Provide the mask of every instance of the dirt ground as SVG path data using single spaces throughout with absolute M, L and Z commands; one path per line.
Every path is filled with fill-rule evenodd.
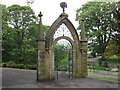
M 2 77 L 1 76 L 0 79 L 2 78 L 2 84 L 2 88 L 118 88 L 118 83 L 109 81 L 103 80 L 87 77 L 88 78 L 71 79 L 64 79 L 51 81 L 41 82 L 37 82 L 36 79 L 36 70 L 26 70 L 18 69 L 2 68 L 4 69 L 0 70 L 0 74 L 2 74 Z

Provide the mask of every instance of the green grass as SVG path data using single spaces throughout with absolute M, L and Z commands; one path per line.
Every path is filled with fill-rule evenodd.
M 94 71 L 88 71 L 89 73 L 93 73 L 104 74 L 104 72 L 100 72 Z
M 90 74 L 90 77 L 101 79 L 110 80 L 116 81 L 120 81 L 120 79 L 118 78 L 105 77 L 97 76 L 91 76 Z

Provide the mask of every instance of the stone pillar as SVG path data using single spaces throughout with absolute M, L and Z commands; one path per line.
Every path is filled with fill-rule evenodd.
M 73 51 L 73 78 L 80 78 L 81 76 L 80 77 L 81 73 L 81 63 L 82 65 L 81 60 L 79 48 L 79 44 L 77 42 L 76 44 Z
M 85 29 L 84 22 L 83 20 L 82 25 L 82 29 L 80 34 L 81 36 L 80 42 L 80 46 L 81 60 L 81 77 L 86 77 L 88 75 L 87 70 L 87 42 Z
M 42 17 L 43 16 L 40 11 L 40 14 L 38 16 L 40 17 L 39 26 L 38 37 L 37 42 L 38 40 L 38 51 L 37 49 L 38 54 L 37 65 L 37 81 L 42 81 L 46 78 L 45 75 L 45 41 L 43 29 L 41 16 Z

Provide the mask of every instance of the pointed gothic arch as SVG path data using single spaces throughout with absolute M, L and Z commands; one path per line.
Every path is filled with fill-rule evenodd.
M 49 49 L 49 47 L 52 43 L 53 36 L 55 33 L 55 32 L 62 23 L 64 23 L 68 28 L 71 33 L 75 43 L 78 44 L 79 42 L 79 37 L 76 30 L 74 26 L 68 18 L 68 15 L 64 13 L 62 13 L 59 17 L 59 18 L 55 20 L 55 21 L 51 26 L 46 36 L 46 41 L 48 44 L 47 43 L 48 47 Z
M 64 12 L 64 3 L 60 4 L 63 5 L 62 8 L 63 8 L 63 12 L 55 21 L 51 26 L 48 32 L 45 37 L 44 37 L 42 25 L 42 21 L 41 19 L 42 15 L 41 13 L 39 14 L 40 20 L 39 25 L 38 42 L 38 52 L 37 69 L 37 79 L 38 81 L 49 80 L 55 79 L 54 70 L 54 51 L 53 47 L 55 43 L 59 40 L 64 39 L 68 40 L 71 44 L 73 48 L 73 78 L 76 78 L 83 77 L 87 76 L 87 42 L 85 34 L 84 24 L 83 22 L 83 26 L 81 31 L 81 35 L 80 38 L 74 26 L 68 18 L 68 15 Z M 53 39 L 55 33 L 59 27 L 60 25 L 64 24 L 65 24 L 65 25 L 69 30 L 73 38 L 72 40 L 70 37 L 68 37 L 63 35 L 63 36 L 58 37 L 55 39 Z

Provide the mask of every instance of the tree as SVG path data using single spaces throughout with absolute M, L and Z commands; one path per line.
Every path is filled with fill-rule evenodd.
M 72 51 L 68 50 L 73 48 L 71 47 L 73 46 L 67 45 L 61 45 L 63 44 L 59 45 L 61 44 L 56 44 L 54 49 L 54 53 L 55 65 L 55 69 L 58 70 L 62 71 L 67 70 L 68 70 L 68 65 L 70 65 L 70 63 L 67 63 L 70 61 L 71 63 L 72 59 Z
M 105 57 L 104 53 L 105 53 L 106 48 L 112 36 L 113 30 L 113 28 L 111 24 L 111 23 L 116 21 L 115 20 L 113 17 L 113 13 L 111 9 L 112 8 L 114 3 L 108 2 L 89 2 L 85 4 L 81 7 L 82 8 L 77 9 L 76 19 L 79 23 L 79 30 L 81 26 L 81 22 L 83 18 L 85 21 L 85 23 L 88 39 L 90 41 L 89 46 L 94 53 L 98 53 L 98 54 L 102 55 L 103 59 Z
M 111 9 L 113 14 L 114 22 L 111 22 L 113 30 L 112 38 L 112 42 L 113 41 L 115 46 L 114 46 L 116 49 L 116 55 L 120 55 L 120 1 L 118 2 L 114 2 L 112 5 Z
M 112 35 L 113 37 L 112 38 L 115 42 L 116 40 L 116 45 L 119 46 L 118 52 L 119 52 L 118 54 L 120 55 L 120 6 L 120 2 L 114 2 L 114 3 L 111 9 L 112 9 L 114 20 L 115 18 L 115 22 L 112 22 L 112 27 L 114 32 L 116 32 Z
M 64 47 L 66 46 L 62 45 L 55 45 L 55 53 L 54 51 L 55 55 L 55 61 L 58 63 L 62 62 L 60 61 L 67 57 L 68 50 L 65 50 Z M 61 55 L 61 53 L 62 53 L 62 54 Z
M 14 61 L 15 63 L 30 64 L 35 64 L 37 59 L 36 52 L 37 54 L 37 44 L 36 40 L 39 28 L 37 27 L 40 25 L 36 24 L 37 20 L 37 19 L 33 10 L 28 6 L 13 5 L 9 7 L 5 7 L 5 5 L 1 5 L 3 10 L 2 20 L 3 24 L 2 25 L 3 35 L 3 39 L 2 43 L 3 47 L 3 62 Z M 49 26 L 42 25 L 45 32 L 45 36 L 49 28 Z
M 2 40 L 3 38 L 2 44 L 3 50 L 2 48 L 3 55 L 2 53 L 3 57 L 3 59 L 2 57 L 3 61 L 7 61 L 8 59 L 12 59 L 10 57 L 10 53 L 9 52 L 13 49 L 9 47 L 9 45 L 11 42 L 10 34 L 11 30 L 11 29 L 8 25 L 9 14 L 6 6 L 1 4 L 0 3 L 1 15 L 0 13 L 1 17 L 0 15 L 2 21 L 1 25 L 2 23 L 1 27 L 2 25 L 1 29 L 2 27 Z M 4 55 L 4 53 L 5 53 L 5 54 Z
M 37 17 L 36 19 L 35 14 L 31 8 L 27 6 L 11 5 L 13 6 L 11 6 L 7 8 L 7 12 L 9 13 L 9 17 L 8 21 L 5 22 L 9 22 L 7 23 L 9 24 L 4 27 L 8 27 L 9 25 L 9 29 L 7 28 L 6 33 L 4 29 L 3 30 L 4 34 L 3 32 L 3 48 L 5 49 L 3 53 L 5 56 L 7 51 L 13 58 L 9 58 L 9 59 L 16 60 L 16 62 L 21 63 L 28 63 L 25 61 L 29 60 L 28 61 L 33 59 L 28 56 L 32 55 L 36 56 L 33 54 L 35 54 L 35 50 L 34 49 L 36 48 L 35 43 L 34 29 L 31 28 L 34 27 Z M 12 49 L 9 51 L 8 52 L 8 48 L 5 48 L 8 47 Z M 34 58 L 35 61 L 35 57 Z M 8 34 L 10 35 L 7 35 Z
M 118 55 L 119 53 L 119 49 L 118 51 L 119 47 L 116 42 L 116 41 L 111 40 L 108 45 L 105 52 L 105 56 L 107 57 L 115 55 Z

